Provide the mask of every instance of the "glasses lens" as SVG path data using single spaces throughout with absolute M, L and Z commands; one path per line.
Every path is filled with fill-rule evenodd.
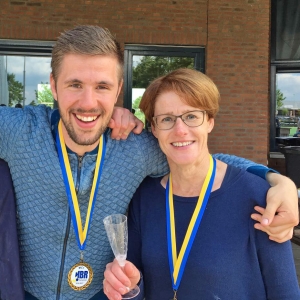
M 186 125 L 191 126 L 189 127 L 194 127 L 202 125 L 204 118 L 204 112 L 202 111 L 190 111 L 192 112 L 188 112 L 182 115 L 182 119 Z
M 176 116 L 170 115 L 161 115 L 156 117 L 156 124 L 159 129 L 169 129 L 173 127 L 176 120 Z
M 184 123 L 188 126 L 192 127 L 196 127 L 202 125 L 204 118 L 205 111 L 190 111 L 180 116 L 168 115 L 168 114 L 156 116 L 154 118 L 156 125 L 159 129 L 166 130 L 171 129 L 174 125 L 177 119 L 177 118 L 181 118 Z

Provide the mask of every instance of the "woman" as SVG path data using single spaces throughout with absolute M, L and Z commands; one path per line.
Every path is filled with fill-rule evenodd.
M 141 294 L 134 299 L 187 299 L 191 300 L 228 299 L 262 300 L 269 299 L 287 300 L 300 299 L 299 290 L 290 242 L 279 244 L 269 240 L 267 235 L 254 229 L 254 221 L 248 218 L 255 206 L 265 206 L 265 200 L 269 185 L 262 179 L 212 158 L 207 145 L 208 137 L 214 126 L 214 119 L 218 110 L 219 92 L 213 82 L 202 73 L 187 69 L 179 69 L 152 82 L 145 92 L 140 105 L 151 125 L 153 134 L 157 137 L 162 151 L 166 154 L 171 173 L 161 178 L 146 178 L 137 191 L 131 203 L 129 214 L 129 243 L 128 262 L 122 270 L 115 261 L 108 265 L 105 273 L 104 290 L 109 299 L 120 299 L 125 286 L 132 286 L 140 282 Z

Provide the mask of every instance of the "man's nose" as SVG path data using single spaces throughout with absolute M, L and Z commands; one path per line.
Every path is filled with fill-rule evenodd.
M 93 88 L 87 88 L 89 87 L 85 88 L 84 88 L 81 94 L 80 102 L 80 106 L 85 109 L 87 110 L 93 108 L 97 105 L 97 99 L 95 91 L 94 92 Z

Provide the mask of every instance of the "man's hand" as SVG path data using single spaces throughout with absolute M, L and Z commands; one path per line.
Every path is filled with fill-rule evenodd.
M 140 272 L 131 262 L 127 261 L 124 267 L 120 267 L 116 259 L 111 263 L 107 264 L 106 269 L 104 273 L 103 290 L 105 294 L 109 299 L 113 300 L 122 299 L 122 295 L 127 293 L 131 289 L 136 286 L 136 285 L 140 280 Z
M 111 136 L 114 139 L 120 140 L 121 139 L 127 139 L 128 136 L 131 131 L 134 133 L 139 134 L 141 133 L 144 126 L 143 122 L 141 121 L 137 118 L 127 109 L 120 107 L 115 107 L 110 122 L 108 123 L 108 127 L 112 129 Z
M 259 222 L 255 224 L 255 228 L 260 230 L 266 232 L 271 240 L 281 243 L 291 239 L 293 235 L 293 228 L 299 223 L 298 200 L 298 195 L 296 187 L 293 181 L 286 177 L 275 173 L 269 172 L 267 175 L 267 179 L 271 186 L 267 194 L 267 205 L 265 209 L 257 206 L 255 209 L 259 214 L 252 214 L 251 218 Z

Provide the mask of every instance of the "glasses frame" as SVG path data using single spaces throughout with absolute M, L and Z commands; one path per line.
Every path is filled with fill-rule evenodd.
M 184 124 L 188 126 L 189 127 L 198 127 L 202 125 L 204 121 L 205 114 L 208 113 L 204 110 L 192 110 L 194 111 L 189 111 L 184 113 L 180 115 L 165 114 L 161 114 L 153 117 L 153 120 L 156 127 L 161 130 L 168 130 L 172 129 L 175 125 L 178 118 L 180 118 Z M 186 123 L 182 116 L 194 112 L 201 112 L 203 115 L 203 119 L 201 124 L 193 126 Z M 172 126 L 171 127 L 167 129 L 163 129 L 158 126 L 157 121 L 157 117 L 159 117 L 160 116 L 170 116 L 175 117 L 175 121 L 174 121 Z

